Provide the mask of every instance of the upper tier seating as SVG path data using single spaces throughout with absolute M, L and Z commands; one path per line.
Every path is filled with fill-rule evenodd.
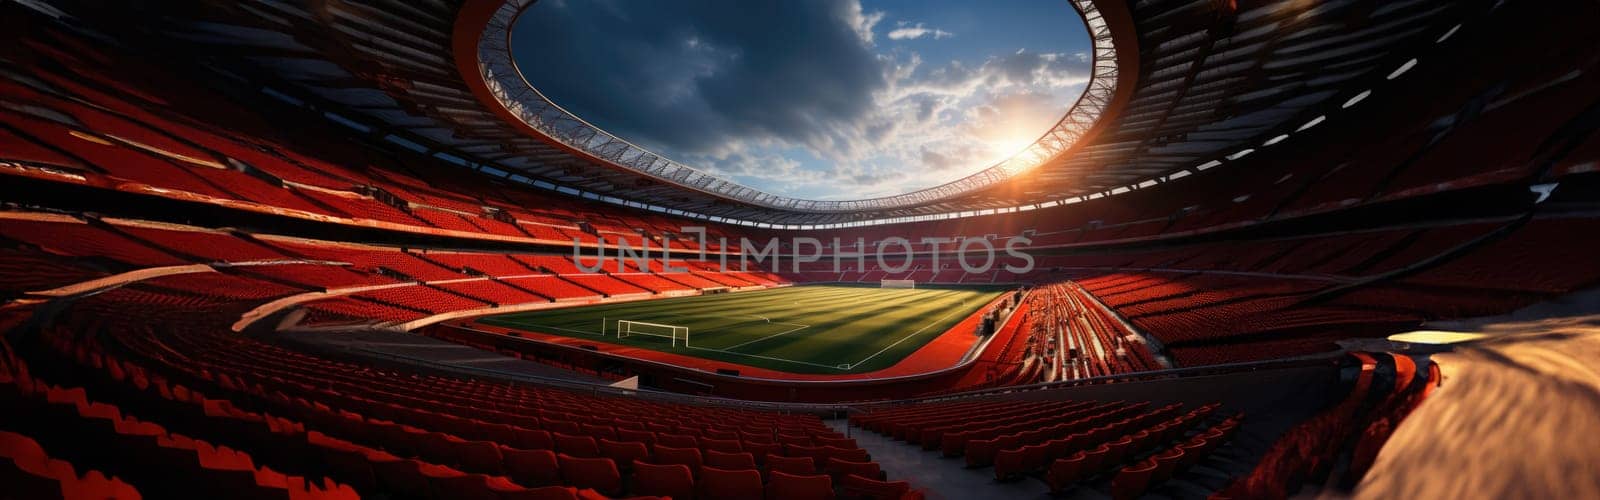
M 453 176 L 458 166 L 403 150 L 331 140 L 346 133 L 310 116 L 298 127 L 272 127 L 249 108 L 184 78 L 153 72 L 136 57 L 116 57 L 114 49 L 91 47 L 73 35 L 42 25 L 8 36 L 33 51 L 7 63 L 13 74 L 31 75 L 0 87 L 0 95 L 29 105 L 0 113 L 0 138 L 9 159 L 69 170 L 91 185 L 185 200 L 192 194 L 232 201 L 239 208 L 293 216 L 350 217 L 395 224 L 417 231 L 444 229 L 470 236 L 596 241 L 599 236 L 656 244 L 686 225 L 705 226 L 714 237 L 789 236 L 787 232 L 728 226 L 630 210 L 562 195 L 509 188 L 488 179 Z M 1137 192 L 1058 207 L 957 219 L 815 231 L 830 252 L 862 238 L 869 253 L 891 237 L 906 237 L 918 251 L 953 251 L 956 243 L 925 244 L 923 238 L 991 237 L 997 246 L 1029 230 L 1036 246 L 1075 245 L 1174 237 L 1404 197 L 1520 180 L 1539 159 L 1554 154 L 1541 140 L 1559 133 L 1596 94 L 1592 71 L 1545 72 L 1488 77 L 1472 74 L 1473 65 L 1433 64 L 1418 72 L 1463 83 L 1424 105 L 1363 106 L 1341 121 L 1395 124 L 1401 133 L 1356 127 L 1320 128 L 1307 136 L 1232 162 L 1232 177 L 1204 173 Z M 1536 51 L 1549 68 L 1587 68 L 1595 63 L 1580 52 Z M 1488 159 L 1475 136 L 1508 138 Z M 1379 144 L 1345 155 L 1319 144 Z M 1427 85 L 1429 78 L 1408 78 L 1389 83 L 1404 88 Z M 1469 33 L 1458 44 L 1501 46 Z M 1482 160 L 1469 169 L 1457 168 L 1465 154 Z M 1390 102 L 1405 92 L 1381 92 L 1373 101 Z M 1516 43 L 1541 47 L 1533 36 Z M 983 281 L 984 277 L 938 281 Z
M 1116 271 L 1076 280 L 1099 300 L 1177 353 L 1178 361 L 1206 363 L 1250 360 L 1331 350 L 1338 338 L 1385 333 L 1415 325 L 1423 320 L 1500 314 L 1553 296 L 1600 283 L 1600 270 L 1577 254 L 1585 252 L 1581 236 L 1593 233 L 1594 218 L 1552 216 L 1510 221 L 1474 222 L 1419 229 L 1366 232 L 1343 238 L 1329 237 L 1192 247 L 1148 253 L 1143 256 L 1102 257 Z M 1248 343 L 1223 343 L 1238 337 L 1253 337 Z

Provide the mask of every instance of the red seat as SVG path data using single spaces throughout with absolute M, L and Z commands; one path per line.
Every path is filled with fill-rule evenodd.
M 1157 468 L 1151 479 L 1151 484 L 1159 483 L 1171 478 L 1177 471 L 1185 453 L 1183 449 L 1178 447 L 1174 447 L 1157 454 L 1150 458 L 1156 463 Z
M 663 434 L 676 432 L 672 426 L 651 422 L 646 424 L 647 430 L 657 434 Z
M 1122 462 L 1132 454 L 1133 450 L 1133 441 L 1131 436 L 1124 436 L 1105 445 L 1109 448 L 1105 461 L 1101 464 L 1100 469 L 1107 465 Z
M 1046 477 L 1052 492 L 1060 492 L 1065 490 L 1067 486 L 1080 480 L 1085 474 L 1085 463 L 1087 459 L 1087 453 L 1080 451 L 1066 458 L 1059 459 L 1052 463 Z
M 712 467 L 704 467 L 700 473 L 700 478 L 697 484 L 700 495 L 709 498 L 721 500 L 762 500 L 764 492 L 760 473 L 752 470 L 731 471 Z
M 517 429 L 503 423 L 483 423 L 477 427 L 482 429 L 483 439 L 487 439 L 494 442 L 517 442 Z
M 1151 477 L 1157 467 L 1156 463 L 1150 460 L 1146 460 L 1137 464 L 1123 468 L 1112 480 L 1111 487 L 1111 493 L 1114 500 L 1129 500 L 1134 499 L 1141 495 L 1149 485 Z
M 528 450 L 502 449 L 501 453 L 504 459 L 504 465 L 508 476 L 517 483 L 527 487 L 561 484 L 558 459 L 555 452 L 548 450 Z
M 522 429 L 516 429 L 516 439 L 517 448 L 528 449 L 554 450 L 554 441 L 549 431 L 544 430 Z
M 1178 421 L 1168 420 L 1152 427 L 1145 429 L 1145 431 L 1154 436 L 1155 441 L 1159 442 L 1169 440 L 1176 437 L 1176 433 L 1180 433 L 1184 430 Z
M 877 462 L 865 462 L 849 461 L 831 457 L 825 461 L 824 471 L 836 479 L 845 475 L 857 475 L 865 478 L 881 480 L 886 478 Z
M 408 432 L 406 426 L 393 423 L 374 423 L 373 426 L 378 434 L 382 436 L 382 442 L 385 450 L 398 456 L 415 456 L 419 451 L 418 440 L 421 433 L 413 432 Z
M 1101 471 L 1114 463 L 1109 458 L 1110 448 L 1108 444 L 1102 444 L 1097 447 L 1085 452 L 1085 459 L 1083 463 L 1083 473 L 1086 475 L 1092 475 Z
M 496 444 L 486 441 L 469 441 L 456 444 L 456 448 L 459 462 L 464 470 L 479 472 L 492 475 L 498 475 L 505 474 L 502 465 L 503 459 Z
M 560 471 L 565 483 L 581 488 L 590 488 L 607 495 L 618 495 L 621 491 L 621 480 L 620 473 L 612 460 L 604 458 L 587 458 L 559 455 Z
M 699 441 L 695 436 L 683 434 L 657 434 L 655 444 L 678 448 L 700 448 Z
M 806 456 L 810 457 L 825 456 L 824 448 L 819 446 L 812 446 L 788 443 L 784 443 L 785 456 Z
M 773 472 L 780 471 L 792 474 L 813 474 L 817 471 L 814 459 L 807 457 L 789 457 L 774 455 L 769 455 L 766 459 L 766 465 L 769 472 Z
M 614 426 L 619 433 L 624 430 L 647 431 L 646 427 L 643 423 L 635 421 L 615 421 Z
M 737 440 L 739 436 L 737 431 L 729 430 L 720 430 L 708 429 L 703 432 L 702 436 L 707 439 L 730 440 Z
M 574 422 L 560 420 L 542 419 L 541 427 L 553 433 L 576 435 L 581 433 L 581 429 L 580 425 Z
M 1140 430 L 1130 436 L 1131 440 L 1131 448 L 1134 450 L 1148 449 L 1158 444 L 1161 439 L 1159 435 L 1148 430 Z
M 617 429 L 617 441 L 632 442 L 644 443 L 647 447 L 655 444 L 655 434 L 649 431 L 626 429 Z
M 856 449 L 858 446 L 855 440 L 851 438 L 822 438 L 821 437 L 812 439 L 816 444 L 824 446 L 831 446 L 846 449 Z
M 359 491 L 368 491 L 378 488 L 378 482 L 369 462 L 375 462 L 357 450 L 339 450 L 323 448 L 324 452 L 322 458 L 329 468 L 330 474 L 336 477 L 340 477 L 343 481 Z
M 753 470 L 757 469 L 757 465 L 752 454 L 745 452 L 729 453 L 712 450 L 708 450 L 704 454 L 705 465 L 728 470 Z
M 428 481 L 422 474 L 420 470 L 421 464 L 414 460 L 400 459 L 375 461 L 371 463 L 373 472 L 377 482 L 386 490 L 395 491 L 429 491 L 431 487 Z
M 975 439 L 967 441 L 964 452 L 967 467 L 978 467 L 990 465 L 993 461 L 1001 448 L 1001 438 L 998 437 L 993 439 Z M 946 456 L 954 456 L 953 454 L 947 453 Z
M 781 433 L 777 435 L 777 443 L 784 445 L 791 445 L 810 446 L 812 442 L 810 437 L 805 435 L 794 435 Z
M 771 500 L 830 500 L 834 498 L 832 479 L 826 475 L 796 475 L 775 471 L 770 474 L 766 489 L 766 499 Z
M 709 451 L 716 451 L 734 453 L 743 451 L 739 441 L 735 439 L 726 440 L 720 439 L 705 438 L 701 440 L 702 449 Z
M 568 435 L 561 433 L 554 433 L 555 449 L 558 453 L 580 458 L 595 458 L 600 456 L 598 446 L 594 438 L 587 436 Z
M 681 464 L 689 467 L 692 472 L 698 473 L 702 467 L 703 461 L 700 450 L 693 448 L 678 448 L 656 444 L 654 448 L 654 463 L 661 464 Z
M 599 446 L 600 456 L 611 459 L 619 464 L 630 464 L 637 460 L 649 460 L 650 454 L 644 443 L 634 442 L 620 442 L 607 439 L 599 439 Z
M 0 484 L 5 484 L 7 498 L 138 498 L 139 494 L 128 485 L 115 478 L 108 479 L 96 471 L 90 471 L 80 479 L 69 463 L 48 457 L 38 443 L 26 436 L 8 432 L 0 431 L 0 457 L 10 458 L 11 464 L 0 463 Z
M 1001 451 L 996 455 L 994 466 L 997 480 L 1007 480 L 1038 468 L 1043 465 L 1049 444 L 1041 443 L 1010 450 Z
M 482 474 L 463 474 L 454 470 L 446 473 L 425 474 L 430 483 L 433 498 L 447 498 L 467 500 L 499 500 L 499 494 L 489 486 L 490 477 Z
M 1209 441 L 1202 435 L 1197 435 L 1189 441 L 1179 445 L 1178 448 L 1182 450 L 1183 454 L 1180 458 L 1178 468 L 1188 467 L 1199 461 L 1206 449 L 1210 447 Z
M 579 500 L 578 492 L 576 488 L 565 486 L 544 486 L 546 487 L 531 488 L 518 492 L 500 492 L 499 496 L 500 500 Z
M 667 496 L 675 499 L 689 499 L 693 497 L 695 484 L 693 474 L 687 465 L 679 464 L 669 464 L 661 465 L 638 461 L 633 463 L 633 486 L 630 492 L 635 495 L 644 495 Z
M 742 443 L 742 447 L 748 452 L 755 456 L 758 463 L 764 463 L 766 456 L 781 454 L 781 449 L 782 445 L 774 443 L 760 443 L 747 441 Z
M 459 438 L 436 432 L 431 432 L 421 435 L 415 440 L 420 457 L 434 463 L 454 465 L 459 465 L 455 444 L 460 442 Z
M 853 475 L 846 475 L 840 480 L 842 493 L 840 497 L 847 498 L 869 500 L 901 500 L 910 490 L 910 484 L 905 481 L 881 481 Z
M 581 433 L 600 439 L 600 438 L 613 439 L 617 436 L 616 431 L 613 427 L 607 425 L 585 424 L 581 424 Z
M 859 448 L 843 448 L 831 446 L 821 446 L 821 454 L 816 456 L 819 460 L 824 460 L 827 458 L 837 458 L 845 460 L 862 462 L 871 460 L 870 454 L 863 449 Z
M 996 480 L 1006 480 L 1018 473 L 1024 459 L 1021 447 L 1006 449 L 985 448 L 979 441 L 974 441 L 975 446 L 970 447 L 966 456 L 968 467 L 987 465 L 994 465 Z M 980 461 L 980 457 L 987 457 L 987 462 Z

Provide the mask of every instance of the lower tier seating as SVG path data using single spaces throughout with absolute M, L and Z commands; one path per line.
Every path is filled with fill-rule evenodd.
M 992 467 L 996 481 L 1010 481 L 1033 475 L 1044 479 L 1055 493 L 1086 486 L 1090 478 L 1113 477 L 1112 488 L 1114 498 L 1130 498 L 1186 467 L 1199 462 L 1229 439 L 1243 415 L 1217 416 L 1219 405 L 1209 404 L 1185 411 L 1180 403 L 1158 406 L 1147 402 L 990 399 L 985 401 L 964 401 L 916 404 L 872 411 L 851 417 L 852 425 L 921 446 L 924 450 L 940 450 L 944 456 L 963 456 L 967 468 Z
M 1347 487 L 1362 476 L 1393 428 L 1442 381 L 1436 367 L 1429 362 L 1427 370 L 1421 370 L 1410 357 L 1398 353 L 1352 353 L 1350 389 L 1343 400 L 1293 427 L 1275 441 L 1250 473 L 1236 478 L 1211 498 L 1236 499 L 1254 498 L 1283 499 L 1292 495 L 1304 484 L 1317 484 L 1330 476 L 1342 456 L 1348 457 L 1349 463 L 1337 483 Z
M 866 452 L 813 416 L 588 394 L 538 386 L 438 376 L 323 358 L 204 325 L 229 316 L 204 302 L 174 302 L 154 313 L 147 306 L 161 290 L 134 284 L 128 289 L 86 298 L 70 306 L 59 323 L 17 350 L 41 370 L 25 372 L 20 357 L 5 373 L 30 373 L 85 386 L 92 406 L 101 401 L 184 437 L 177 444 L 200 450 L 235 450 L 228 460 L 253 467 L 254 475 L 173 469 L 164 475 L 106 456 L 89 461 L 157 497 L 187 486 L 178 477 L 195 475 L 206 487 L 254 478 L 256 488 L 296 488 L 293 498 L 320 498 L 312 495 L 384 495 L 401 498 L 562 498 L 639 495 L 692 491 L 710 498 L 899 498 L 916 494 L 888 477 Z M 48 441 L 45 449 L 86 447 L 85 442 Z M 91 318 L 120 317 L 129 320 L 107 325 Z M 27 414 L 63 419 L 42 411 Z M 235 491 L 251 491 L 246 480 Z

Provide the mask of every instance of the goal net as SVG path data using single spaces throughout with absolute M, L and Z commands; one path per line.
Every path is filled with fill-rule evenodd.
M 628 320 L 618 320 L 616 327 L 617 339 L 642 336 L 668 338 L 672 346 L 677 346 L 681 342 L 682 346 L 689 347 L 689 327 Z
M 880 288 L 905 288 L 914 289 L 916 284 L 915 280 L 903 279 L 884 279 L 880 281 Z

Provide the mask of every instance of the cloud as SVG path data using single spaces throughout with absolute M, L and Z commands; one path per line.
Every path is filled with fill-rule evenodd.
M 874 42 L 874 27 L 885 17 L 886 13 L 879 11 L 865 12 L 858 1 L 845 2 L 843 11 L 845 22 L 855 30 L 859 39 L 864 43 L 869 45 Z
M 911 25 L 903 21 L 897 23 L 897 28 L 888 32 L 887 37 L 893 40 L 910 40 L 922 38 L 928 36 L 934 39 L 942 39 L 954 36 L 954 34 L 937 28 L 928 28 L 921 22 Z
M 973 63 L 924 61 L 924 55 L 903 48 L 875 46 L 873 33 L 886 14 L 863 9 L 859 0 L 820 0 L 816 2 L 750 2 L 746 0 L 706 0 L 694 2 L 613 2 L 606 0 L 565 0 L 561 4 L 541 2 L 521 17 L 512 37 L 514 53 L 528 80 L 561 106 L 608 131 L 668 157 L 756 187 L 808 198 L 843 199 L 890 195 L 949 181 L 994 163 L 1014 152 L 1018 137 L 1035 138 L 1058 120 L 1088 79 L 1089 63 L 1073 54 L 1008 50 Z M 949 37 L 949 32 L 901 21 L 885 35 L 892 40 Z
M 742 0 L 713 0 L 693 2 L 626 2 L 624 14 L 592 1 L 567 0 L 565 8 L 542 9 L 537 3 L 521 20 L 513 37 L 514 52 L 530 81 L 563 107 L 613 133 L 645 146 L 690 155 L 716 154 L 729 148 L 727 142 L 775 139 L 825 147 L 838 140 L 825 135 L 834 124 L 857 121 L 872 108 L 872 94 L 886 85 L 876 57 L 868 44 L 872 27 L 883 15 L 864 11 L 856 0 L 830 0 L 822 9 L 809 2 L 750 2 Z
M 940 95 L 967 96 L 980 92 L 1001 93 L 1020 87 L 1045 88 L 1062 88 L 1086 84 L 1091 72 L 1090 63 L 1074 55 L 1059 53 L 1039 53 L 1020 50 L 1006 55 L 990 57 L 977 67 L 970 67 L 955 61 L 943 66 L 928 68 L 925 77 L 908 81 L 898 90 L 905 94 L 927 93 Z

